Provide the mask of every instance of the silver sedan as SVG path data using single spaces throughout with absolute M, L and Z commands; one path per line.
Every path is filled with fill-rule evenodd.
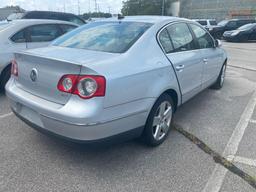
M 133 16 L 135 17 L 114 18 L 85 25 L 59 38 L 48 47 L 20 52 L 15 54 L 15 59 L 12 63 L 12 76 L 6 87 L 6 92 L 10 100 L 12 109 L 17 116 L 36 129 L 78 142 L 91 142 L 117 138 L 128 139 L 141 136 L 148 145 L 156 146 L 162 143 L 167 137 L 171 126 L 173 114 L 179 106 L 203 90 L 209 87 L 219 89 L 223 86 L 227 62 L 227 57 L 225 52 L 221 47 L 220 41 L 214 40 L 208 32 L 197 23 L 189 20 L 172 17 L 148 16 Z

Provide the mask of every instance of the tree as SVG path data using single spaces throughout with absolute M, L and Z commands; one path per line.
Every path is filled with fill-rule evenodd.
M 123 15 L 162 15 L 163 2 L 165 2 L 164 5 L 165 3 L 164 15 L 170 15 L 170 12 L 169 12 L 171 5 L 171 3 L 175 1 L 176 0 L 164 0 L 166 1 L 160 0 L 125 0 L 127 1 L 123 1 L 123 6 L 121 11 Z

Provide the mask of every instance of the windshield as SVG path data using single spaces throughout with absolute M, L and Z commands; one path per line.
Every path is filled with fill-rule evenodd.
M 143 35 L 146 30 L 153 25 L 149 23 L 129 22 L 94 22 L 96 23 L 91 23 L 77 29 L 61 37 L 54 42 L 53 41 L 53 45 L 57 46 L 73 48 L 85 49 L 89 50 L 106 52 L 117 53 L 122 53 L 126 51 Z
M 7 19 L 7 20 L 11 21 L 12 20 L 21 19 L 23 17 L 24 13 L 14 13 L 10 15 L 9 15 Z
M 240 30 L 249 30 L 255 27 L 256 25 L 256 24 L 254 24 L 250 23 L 252 24 L 247 24 L 242 26 L 239 28 L 237 29 Z
M 210 23 L 210 25 L 217 25 L 217 22 L 215 20 L 211 20 Z

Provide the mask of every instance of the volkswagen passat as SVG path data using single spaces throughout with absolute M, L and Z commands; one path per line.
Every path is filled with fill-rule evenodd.
M 17 116 L 33 127 L 45 132 L 60 136 L 76 141 L 89 142 L 102 140 L 121 136 L 137 137 L 142 136 L 147 144 L 154 146 L 161 144 L 166 138 L 170 129 L 173 115 L 178 106 L 187 101 L 201 91 L 211 86 L 218 89 L 223 86 L 225 75 L 227 59 L 225 51 L 220 48 L 220 42 L 213 39 L 205 29 L 195 22 L 189 20 L 171 17 L 138 16 L 107 20 L 92 23 L 81 27 L 57 39 L 50 47 L 31 50 L 15 54 L 15 59 L 12 64 L 12 76 L 6 87 L 7 94 L 10 100 L 12 109 Z

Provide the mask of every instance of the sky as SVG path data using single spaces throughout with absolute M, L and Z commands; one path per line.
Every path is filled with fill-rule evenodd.
M 78 14 L 78 4 L 80 4 L 80 13 L 90 12 L 88 11 L 94 12 L 95 10 L 95 0 L 0 0 L 0 7 L 3 7 L 9 5 L 18 5 L 22 8 L 26 10 L 43 10 L 58 11 L 69 12 L 73 13 Z M 122 5 L 122 0 L 96 0 L 98 5 L 98 9 L 103 12 L 109 12 L 109 11 L 114 14 L 119 13 L 120 13 Z

